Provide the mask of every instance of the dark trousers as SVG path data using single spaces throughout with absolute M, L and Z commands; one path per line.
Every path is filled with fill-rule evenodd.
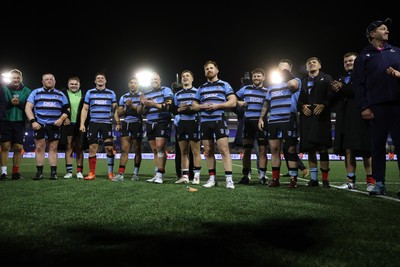
M 384 104 L 371 107 L 375 118 L 371 120 L 369 129 L 371 138 L 372 167 L 372 174 L 376 181 L 385 183 L 386 163 L 386 144 L 389 133 L 393 141 L 394 146 L 399 149 L 400 145 L 400 107 L 399 102 L 395 104 Z M 399 161 L 399 158 L 396 159 Z

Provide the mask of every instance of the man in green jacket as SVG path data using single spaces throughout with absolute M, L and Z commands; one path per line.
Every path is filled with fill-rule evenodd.
M 23 79 L 21 70 L 16 69 L 10 70 L 10 77 L 11 81 L 8 85 L 2 86 L 2 91 L 4 92 L 6 104 L 6 108 L 2 127 L 0 127 L 0 131 L 1 151 L 0 155 L 1 169 L 1 173 L 0 180 L 7 180 L 7 167 L 10 149 L 13 148 L 13 157 L 12 180 L 21 180 L 22 178 L 19 168 L 22 159 L 23 145 L 25 137 L 26 119 L 25 110 L 24 112 L 26 101 L 31 91 L 31 90 L 22 83 Z

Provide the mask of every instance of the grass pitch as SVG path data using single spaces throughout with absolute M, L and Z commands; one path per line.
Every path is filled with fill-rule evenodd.
M 199 190 L 193 193 L 187 192 L 187 185 L 175 183 L 174 160 L 168 160 L 164 185 L 154 184 L 145 181 L 153 176 L 154 164 L 152 160 L 144 160 L 141 167 L 140 181 L 130 181 L 134 163 L 129 160 L 124 182 L 112 182 L 107 179 L 107 160 L 97 160 L 96 180 L 88 181 L 62 178 L 65 172 L 64 159 L 59 160 L 57 181 L 49 180 L 50 167 L 45 166 L 45 180 L 34 182 L 35 164 L 34 159 L 24 159 L 21 168 L 24 180 L 0 182 L 0 265 L 5 266 L 69 266 L 73 265 L 106 266 L 156 266 L 168 264 L 178 266 L 203 266 L 207 265 L 232 266 L 399 266 L 400 236 L 400 200 L 395 193 L 400 189 L 397 162 L 387 162 L 387 196 L 379 197 L 369 196 L 365 191 L 365 178 L 360 161 L 357 172 L 358 190 L 340 190 L 334 187 L 345 182 L 344 161 L 331 161 L 331 189 L 305 187 L 308 178 L 299 180 L 299 189 L 288 189 L 289 178 L 281 177 L 282 185 L 274 189 L 259 184 L 255 169 L 250 185 L 237 185 L 234 190 L 226 189 L 221 161 L 217 163 L 217 173 L 220 186 L 206 189 L 200 185 L 189 185 Z M 233 160 L 234 182 L 241 179 L 241 161 Z M 201 183 L 207 181 L 207 168 L 203 160 Z M 115 160 L 116 171 L 120 160 Z M 85 165 L 85 175 L 89 168 Z M 282 173 L 287 171 L 283 166 Z

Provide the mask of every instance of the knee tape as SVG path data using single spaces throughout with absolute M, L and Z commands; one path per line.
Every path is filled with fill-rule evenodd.
M 298 158 L 297 154 L 293 153 L 287 153 L 287 160 L 289 161 L 293 161 L 297 162 Z
M 323 161 L 329 161 L 329 156 L 327 152 L 321 152 L 320 155 L 320 160 Z
M 109 140 L 108 142 L 104 142 L 104 146 L 113 146 L 113 142 L 112 141 L 110 142 Z
M 88 141 L 89 145 L 96 144 L 98 144 L 98 139 L 96 138 L 92 139 L 89 139 Z
M 255 146 L 254 145 L 250 144 L 245 144 L 244 143 L 243 148 L 247 149 L 245 148 L 249 148 L 251 149 Z

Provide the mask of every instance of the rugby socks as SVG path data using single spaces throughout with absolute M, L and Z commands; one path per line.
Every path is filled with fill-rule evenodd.
M 355 183 L 356 181 L 356 176 L 354 172 L 351 172 L 347 173 L 347 178 L 350 182 L 351 180 L 351 183 Z
M 118 173 L 120 174 L 124 174 L 125 170 L 125 165 L 119 165 Z
M 108 171 L 108 173 L 113 173 L 114 163 L 114 158 L 115 160 L 114 154 L 110 155 L 107 155 Z
M 96 155 L 94 156 L 89 157 L 89 168 L 91 173 L 95 173 L 96 165 L 97 157 Z
M 280 176 L 280 167 L 272 167 L 272 179 L 275 180 L 279 180 Z
M 259 168 L 259 176 L 260 178 L 265 177 L 266 172 L 266 168 Z
M 327 181 L 329 178 L 329 170 L 330 169 L 326 170 L 321 169 L 322 174 L 322 178 L 323 182 L 325 179 Z
M 73 165 L 71 164 L 66 164 L 66 172 L 68 173 L 72 173 L 73 169 Z
M 232 172 L 233 171 L 225 171 L 225 177 L 227 182 L 230 181 L 232 182 L 233 177 Z
M 43 173 L 43 166 L 38 166 L 36 167 L 37 169 L 38 174 L 39 173 Z
M 316 167 L 311 167 L 313 168 L 309 168 L 311 177 L 312 180 L 317 181 L 318 181 L 318 168 Z
M 366 180 L 367 184 L 376 184 L 376 180 L 373 178 L 372 174 L 370 174 L 366 176 Z
M 83 171 L 83 166 L 79 165 L 77 167 L 77 173 L 80 172 L 82 173 Z
M 209 176 L 209 180 L 215 181 L 216 169 L 210 169 L 208 170 Z
M 7 166 L 3 166 L 1 167 L 2 173 L 3 174 L 7 174 Z
M 139 174 L 140 166 L 140 164 L 135 163 L 135 164 L 133 172 L 135 174 Z

